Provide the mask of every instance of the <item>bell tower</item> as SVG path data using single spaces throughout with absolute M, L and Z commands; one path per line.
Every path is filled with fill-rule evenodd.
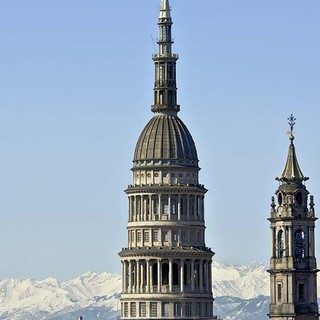
M 293 130 L 296 118 L 292 115 L 288 119 L 290 128 L 289 135 L 290 142 L 288 155 L 285 167 L 280 177 L 276 178 L 279 182 L 279 186 L 275 193 L 276 199 L 272 196 L 270 221 L 272 234 L 272 256 L 270 260 L 270 287 L 271 301 L 269 309 L 269 318 L 275 320 L 312 320 L 319 319 L 317 299 L 317 267 L 315 255 L 315 236 L 314 238 L 316 216 L 315 216 L 313 196 L 309 196 L 309 192 L 306 188 L 305 183 L 309 178 L 304 176 L 299 166 L 295 151 Z

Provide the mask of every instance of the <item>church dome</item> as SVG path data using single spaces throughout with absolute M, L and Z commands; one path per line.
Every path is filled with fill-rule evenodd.
M 186 163 L 196 165 L 198 164 L 198 159 L 195 144 L 191 135 L 185 124 L 184 124 L 180 118 L 175 115 L 163 114 L 156 114 L 148 123 L 143 130 L 136 145 L 134 156 L 134 162 L 140 161 L 161 160 L 187 160 Z

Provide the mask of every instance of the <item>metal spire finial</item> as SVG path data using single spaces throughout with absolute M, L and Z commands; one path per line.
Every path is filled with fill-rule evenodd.
M 292 113 L 287 119 L 288 121 L 288 123 L 290 127 L 290 131 L 288 132 L 289 136 L 289 138 L 293 144 L 294 137 L 293 132 L 294 127 L 296 123 L 296 119 Z
M 290 127 L 292 133 L 294 128 L 294 127 L 296 123 L 296 121 L 295 123 L 296 119 L 292 113 L 288 119 L 287 118 L 288 122 L 288 123 Z

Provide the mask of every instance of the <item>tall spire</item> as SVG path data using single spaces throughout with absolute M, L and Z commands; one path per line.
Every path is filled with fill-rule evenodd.
M 285 167 L 281 175 L 278 179 L 278 180 L 283 181 L 303 181 L 308 180 L 308 177 L 305 177 L 302 172 L 299 166 L 295 150 L 295 147 L 293 142 L 295 138 L 293 134 L 293 130 L 295 123 L 296 118 L 295 118 L 292 113 L 288 119 L 288 123 L 290 127 L 289 136 L 290 143 L 289 148 L 287 160 L 285 166 Z
M 171 28 L 173 23 L 172 22 L 170 10 L 169 0 L 160 0 L 160 6 L 158 24 L 159 28 L 158 47 L 158 53 L 153 55 L 153 59 L 155 64 L 155 74 L 154 97 L 154 103 L 152 106 L 152 111 L 156 113 L 159 112 L 163 112 L 176 114 L 180 108 L 177 104 L 176 70 L 176 61 L 179 59 L 177 54 L 172 53 L 172 44 L 173 44 Z

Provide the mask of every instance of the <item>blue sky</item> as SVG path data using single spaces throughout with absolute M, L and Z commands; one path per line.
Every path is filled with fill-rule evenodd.
M 142 129 L 152 115 L 150 111 L 153 95 L 153 63 L 150 57 L 155 50 L 151 39 L 157 37 L 158 0 L 67 0 L 42 1 L 38 0 L 2 0 L 0 7 L 0 231 L 1 254 L 0 278 L 13 277 L 43 278 L 50 276 L 67 279 L 87 271 L 120 271 L 120 263 L 117 253 L 126 243 L 127 199 L 123 191 L 131 181 L 131 163 L 135 144 Z M 268 262 L 271 247 L 268 222 L 270 198 L 278 187 L 274 178 L 282 172 L 286 158 L 289 141 L 286 135 L 288 116 L 293 112 L 297 119 L 295 144 L 302 172 L 311 178 L 307 186 L 317 205 L 320 201 L 320 185 L 319 146 L 320 86 L 319 1 L 281 0 L 258 1 L 250 0 L 171 0 L 174 23 L 175 52 L 179 53 L 178 77 L 180 116 L 190 129 L 196 143 L 202 169 L 200 179 L 209 190 L 206 200 L 207 245 L 216 251 L 216 260 L 229 263 L 249 263 L 254 260 Z M 317 240 L 317 251 L 319 259 L 320 244 Z

